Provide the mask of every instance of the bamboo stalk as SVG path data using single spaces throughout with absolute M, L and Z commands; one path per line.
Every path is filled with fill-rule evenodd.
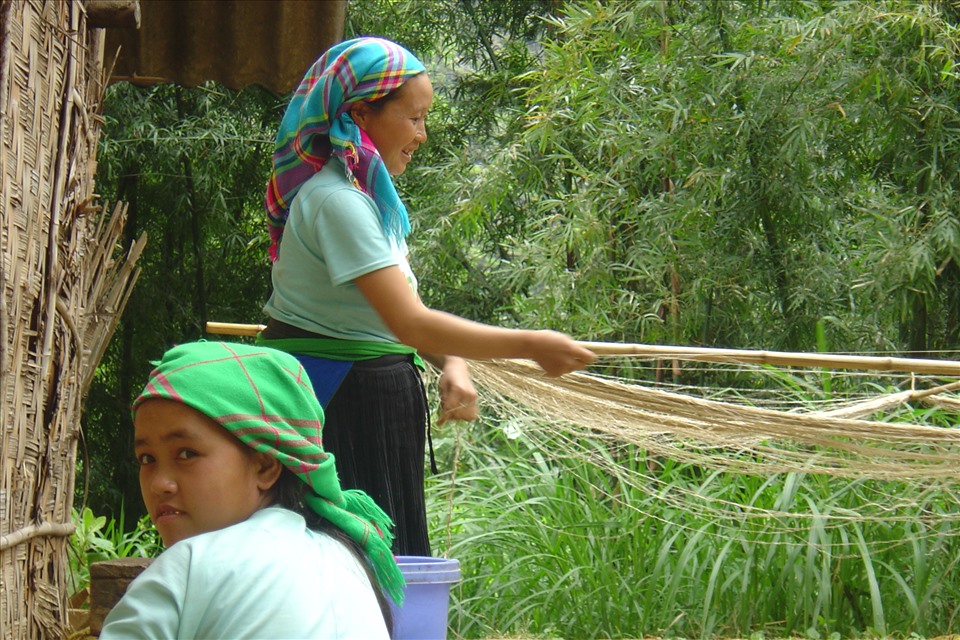
M 215 322 L 207 322 L 205 329 L 206 333 L 220 335 L 247 336 L 255 336 L 266 327 L 263 325 L 246 324 Z
M 784 352 L 618 343 L 590 342 L 580 341 L 580 345 L 601 356 L 629 356 L 725 363 L 762 364 L 784 366 L 817 367 L 904 372 L 932 375 L 960 376 L 960 362 L 956 361 L 912 358 L 864 356 L 818 353 Z M 243 336 L 255 336 L 265 325 L 207 322 L 206 332 L 212 334 Z

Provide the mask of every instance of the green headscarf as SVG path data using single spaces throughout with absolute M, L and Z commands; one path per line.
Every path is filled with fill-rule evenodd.
M 344 531 L 364 548 L 381 587 L 396 603 L 402 603 L 404 580 L 391 550 L 393 524 L 389 517 L 366 493 L 356 490 L 342 490 L 336 473 L 334 457 L 322 449 L 323 411 L 316 398 L 308 376 L 296 358 L 278 350 L 235 343 L 199 341 L 180 345 L 167 351 L 151 373 L 148 382 L 133 404 L 133 413 L 146 400 L 159 398 L 180 402 L 210 417 L 251 448 L 274 457 L 310 487 L 304 500 L 308 507 Z

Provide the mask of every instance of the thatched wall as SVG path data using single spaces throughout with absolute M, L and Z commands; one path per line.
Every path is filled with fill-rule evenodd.
M 0 169 L 0 293 L 0 425 L 0 572 L 0 636 L 6 639 L 63 638 L 67 606 L 67 537 L 70 533 L 76 457 L 82 401 L 91 377 L 135 277 L 132 267 L 139 245 L 126 262 L 114 259 L 123 219 L 123 207 L 101 212 L 94 202 L 93 183 L 103 89 L 103 31 L 88 30 L 81 0 L 2 0 L 0 7 Z

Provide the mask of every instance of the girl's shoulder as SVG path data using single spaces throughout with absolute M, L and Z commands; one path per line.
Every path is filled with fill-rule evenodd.
M 296 512 L 280 507 L 271 506 L 258 510 L 245 520 L 230 526 L 200 534 L 182 540 L 165 551 L 163 555 L 176 551 L 176 555 L 188 555 L 192 557 L 203 557 L 208 553 L 218 552 L 239 547 L 246 547 L 263 539 L 275 539 L 279 537 L 290 537 L 307 536 L 309 530 L 303 517 Z
M 269 507 L 257 511 L 248 519 L 235 525 L 182 540 L 168 549 L 137 579 L 124 599 L 127 603 L 126 618 L 138 622 L 149 612 L 152 617 L 162 604 L 174 627 L 193 637 L 331 637 L 344 627 L 352 637 L 387 637 L 375 596 L 358 563 L 343 546 L 327 535 L 310 530 L 301 515 L 283 508 Z M 157 633 L 158 637 L 173 637 L 167 633 Z M 220 611 L 223 615 L 209 615 L 212 610 Z
M 340 543 L 325 533 L 311 530 L 301 514 L 281 507 L 271 506 L 257 511 L 247 519 L 234 525 L 188 538 L 177 543 L 164 552 L 159 558 L 168 569 L 177 564 L 189 566 L 188 574 L 201 575 L 209 571 L 219 572 L 221 567 L 239 563 L 243 565 L 243 574 L 255 575 L 264 572 L 278 571 L 282 574 L 287 571 L 297 571 L 305 565 L 344 565 L 344 554 L 349 552 Z

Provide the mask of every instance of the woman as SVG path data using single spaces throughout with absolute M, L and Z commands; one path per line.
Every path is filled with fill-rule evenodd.
M 390 524 L 386 514 L 361 492 L 340 490 L 333 457 L 323 451 L 321 437 L 323 414 L 306 374 L 297 360 L 284 352 L 241 344 L 198 342 L 176 346 L 163 356 L 134 404 L 135 456 L 140 466 L 140 485 L 146 508 L 167 549 L 132 584 L 107 617 L 100 638 L 387 638 L 391 623 L 390 609 L 382 591 L 401 602 L 403 578 L 390 551 Z
M 369 492 L 397 523 L 396 552 L 405 555 L 430 555 L 423 491 L 423 459 L 428 427 L 428 410 L 420 373 L 420 354 L 440 369 L 441 421 L 477 418 L 476 394 L 464 359 L 523 358 L 535 360 L 548 375 L 556 376 L 587 366 L 596 356 L 564 334 L 551 331 L 512 330 L 481 324 L 424 306 L 416 292 L 416 280 L 407 261 L 406 235 L 411 230 L 407 213 L 391 179 L 403 173 L 420 145 L 427 141 L 425 121 L 433 99 L 433 88 L 421 62 L 399 45 L 379 38 L 360 38 L 335 45 L 313 65 L 293 97 L 279 128 L 266 200 L 273 245 L 273 292 L 264 309 L 270 319 L 260 337 L 264 344 L 296 354 L 310 374 L 327 415 L 326 446 L 336 455 L 343 484 Z

